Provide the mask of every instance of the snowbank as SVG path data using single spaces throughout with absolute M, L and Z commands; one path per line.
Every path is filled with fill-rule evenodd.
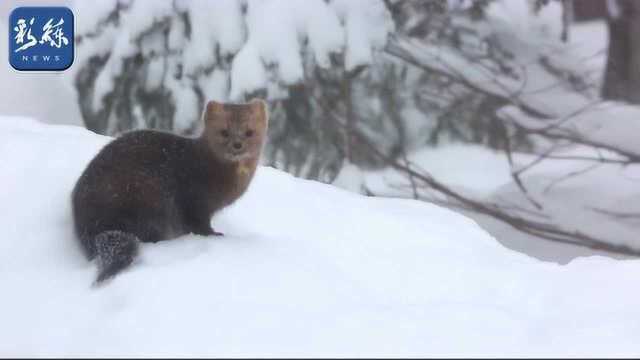
M 300 180 L 271 168 L 261 168 L 247 194 L 238 203 L 214 219 L 214 226 L 228 235 L 223 238 L 185 236 L 177 240 L 142 246 L 141 261 L 103 288 L 90 288 L 96 269 L 82 258 L 72 234 L 69 197 L 74 181 L 90 159 L 109 139 L 76 127 L 43 125 L 24 118 L 0 118 L 0 203 L 5 211 L 0 223 L 0 356 L 351 356 L 518 355 L 593 356 L 640 355 L 640 309 L 637 305 L 640 262 L 593 257 L 573 262 L 567 266 L 544 263 L 507 250 L 467 218 L 438 207 L 414 201 L 363 197 L 312 181 Z

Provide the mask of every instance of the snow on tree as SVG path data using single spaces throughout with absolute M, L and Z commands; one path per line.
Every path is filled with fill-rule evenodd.
M 365 167 L 380 166 L 380 162 L 349 136 L 349 129 L 357 128 L 386 153 L 392 156 L 429 144 L 435 145 L 443 141 L 477 142 L 500 148 L 500 134 L 507 130 L 494 114 L 502 102 L 497 98 L 468 88 L 436 71 L 427 71 L 389 52 L 387 39 L 392 35 L 429 43 L 433 52 L 490 59 L 482 62 L 500 71 L 509 69 L 510 50 L 494 39 L 494 31 L 488 31 L 483 11 L 492 1 L 431 1 L 417 2 L 366 0 L 302 1 L 176 1 L 170 2 L 113 1 L 96 7 L 80 1 L 79 20 L 92 19 L 90 23 L 79 23 L 79 53 L 83 56 L 76 65 L 76 86 L 84 120 L 90 129 L 109 134 L 140 127 L 170 129 L 182 133 L 196 133 L 202 103 L 209 98 L 238 101 L 258 94 L 271 100 L 272 122 L 266 154 L 271 164 L 300 176 L 331 181 L 346 161 Z M 337 115 L 346 119 L 344 128 L 333 122 Z M 92 16 L 82 16 L 83 11 L 89 11 Z M 517 144 L 526 142 L 518 137 Z
M 83 116 L 88 127 L 101 133 L 112 134 L 126 129 L 144 127 L 170 129 L 186 134 L 196 130 L 202 107 L 206 99 L 241 101 L 258 92 L 272 101 L 289 97 L 289 87 L 304 81 L 316 67 L 325 69 L 331 66 L 333 57 L 343 57 L 345 71 L 351 71 L 371 63 L 393 29 L 392 19 L 381 0 L 295 0 L 162 0 L 156 1 L 113 0 L 96 3 L 77 2 L 78 44 L 75 81 Z

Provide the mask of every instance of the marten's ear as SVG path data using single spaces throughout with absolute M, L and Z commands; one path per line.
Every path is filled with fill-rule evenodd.
M 254 98 L 249 102 L 251 109 L 253 113 L 257 114 L 267 122 L 268 122 L 268 110 L 267 103 L 263 100 L 258 98 Z
M 207 103 L 206 110 L 206 112 L 207 118 L 211 118 L 213 116 L 220 114 L 224 111 L 224 104 L 216 101 L 212 100 Z

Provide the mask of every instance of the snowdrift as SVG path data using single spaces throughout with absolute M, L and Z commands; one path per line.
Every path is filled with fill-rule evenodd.
M 409 356 L 518 355 L 593 356 L 640 355 L 640 311 L 637 286 L 640 262 L 594 257 L 578 260 L 564 266 L 541 262 L 505 249 L 472 221 L 449 210 L 416 201 L 368 198 L 316 182 L 301 180 L 271 168 L 261 167 L 247 194 L 232 207 L 213 219 L 214 227 L 227 235 L 223 238 L 188 235 L 173 241 L 142 245 L 140 261 L 103 288 L 91 288 L 96 268 L 84 259 L 72 232 L 69 197 L 73 184 L 92 156 L 109 140 L 78 127 L 45 125 L 26 118 L 0 118 L 0 264 L 0 356 Z

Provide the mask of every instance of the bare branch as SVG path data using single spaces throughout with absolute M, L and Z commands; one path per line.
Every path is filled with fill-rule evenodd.
M 470 210 L 490 216 L 505 223 L 522 232 L 551 241 L 579 246 L 631 256 L 640 257 L 640 250 L 626 245 L 613 244 L 604 240 L 578 230 L 570 230 L 564 229 L 552 223 L 538 221 L 518 216 L 506 211 L 497 204 L 475 200 L 456 191 L 428 174 L 416 171 L 406 164 L 383 153 L 355 128 L 352 135 L 357 139 L 358 144 L 365 147 L 370 153 L 379 158 L 392 168 L 411 176 L 423 185 L 447 197 L 452 203 Z M 336 126 L 345 127 L 345 122 L 341 117 L 319 99 L 315 98 L 319 106 L 323 107 L 329 116 L 327 120 L 333 122 Z

